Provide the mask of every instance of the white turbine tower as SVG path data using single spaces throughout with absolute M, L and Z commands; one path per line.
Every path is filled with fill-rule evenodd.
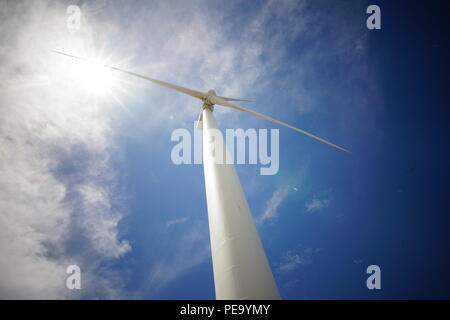
M 227 157 L 227 152 L 222 135 L 217 134 L 218 128 L 213 115 L 214 104 L 243 111 L 290 128 L 345 152 L 349 151 L 310 133 L 275 119 L 232 103 L 229 101 L 248 101 L 248 100 L 229 98 L 217 96 L 213 89 L 206 92 L 201 92 L 141 75 L 112 66 L 103 66 L 144 79 L 196 98 L 203 101 L 197 128 L 203 130 L 203 162 L 207 204 L 216 299 L 231 299 L 236 300 L 249 299 L 253 300 L 274 299 L 280 299 L 278 290 L 256 228 L 243 190 L 233 164 L 229 164 L 225 161 L 220 161 Z M 87 59 L 54 50 L 51 51 L 81 60 L 90 61 Z M 218 150 L 222 155 L 222 159 L 217 159 Z

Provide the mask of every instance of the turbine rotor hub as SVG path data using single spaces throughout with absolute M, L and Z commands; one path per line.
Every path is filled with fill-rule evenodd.
M 211 102 L 211 97 L 216 96 L 216 94 L 215 90 L 211 89 L 207 92 L 207 93 L 206 97 L 201 100 L 204 102 L 203 108 L 210 108 L 212 112 L 214 103 Z

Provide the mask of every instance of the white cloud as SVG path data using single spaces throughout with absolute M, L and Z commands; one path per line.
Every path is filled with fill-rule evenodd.
M 10 2 L 0 7 L 0 80 L 2 84 L 0 90 L 0 254 L 0 299 L 29 298 L 58 299 L 81 296 L 98 297 L 115 297 L 119 294 L 120 282 L 114 274 L 102 270 L 100 266 L 104 262 L 121 256 L 130 250 L 130 245 L 120 237 L 118 225 L 124 213 L 121 207 L 120 198 L 115 189 L 116 174 L 110 165 L 110 151 L 114 146 L 109 112 L 102 103 L 89 98 L 70 82 L 59 60 L 53 60 L 46 49 L 56 41 L 66 42 L 67 36 L 65 26 L 65 6 L 50 6 L 42 1 L 29 2 Z M 78 264 L 82 269 L 82 283 L 96 283 L 83 289 L 82 293 L 71 292 L 65 288 L 66 269 L 69 264 Z
M 278 268 L 279 271 L 291 271 L 295 269 L 299 266 L 303 264 L 307 264 L 307 262 L 304 257 L 298 254 L 295 254 L 289 253 L 284 256 L 283 260 L 285 260 L 283 262 Z
M 170 220 L 166 223 L 166 228 L 168 228 L 172 226 L 177 224 L 181 224 L 186 222 L 190 219 L 186 217 L 181 217 L 183 218 L 178 218 Z
M 328 190 L 323 190 L 315 194 L 310 201 L 308 201 L 305 205 L 306 212 L 309 213 L 322 212 L 322 211 L 330 206 L 332 198 L 332 190 L 330 189 L 326 189 Z
M 323 251 L 323 248 L 304 248 L 300 247 L 300 249 L 289 251 L 283 255 L 281 262 L 278 264 L 277 269 L 278 272 L 289 272 L 297 269 L 301 266 L 306 265 L 313 263 L 313 259 L 316 254 Z
M 305 204 L 306 211 L 311 213 L 312 212 L 317 212 L 321 211 L 330 205 L 330 200 L 328 199 L 312 199 L 311 201 Z
M 257 221 L 261 223 L 267 220 L 274 219 L 278 218 L 279 214 L 278 209 L 281 204 L 288 194 L 289 192 L 289 186 L 283 186 L 285 187 L 280 187 L 276 189 L 268 201 L 267 200 L 266 206 L 262 214 L 259 217 Z
M 165 239 L 164 243 L 171 249 L 166 250 L 167 254 L 156 262 L 152 268 L 149 277 L 149 281 L 144 284 L 148 287 L 141 289 L 147 292 L 154 294 L 185 273 L 194 267 L 204 262 L 210 255 L 210 247 L 207 234 L 208 226 L 202 221 L 193 221 L 184 231 L 181 237 L 174 241 L 175 238 Z

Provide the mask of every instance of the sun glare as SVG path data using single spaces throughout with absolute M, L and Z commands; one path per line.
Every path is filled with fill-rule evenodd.
M 84 92 L 85 91 L 93 95 L 104 96 L 112 93 L 115 86 L 114 76 L 112 70 L 108 69 L 109 68 L 103 66 L 103 64 L 97 61 L 77 61 L 74 65 L 73 74 L 76 82 Z
M 127 76 L 114 70 L 110 66 L 121 66 L 126 59 L 119 61 L 113 61 L 109 58 L 101 58 L 103 54 L 89 54 L 80 49 L 78 50 L 68 50 L 69 54 L 62 51 L 53 50 L 55 54 L 59 54 L 61 59 L 62 64 L 56 65 L 54 70 L 58 80 L 68 84 L 70 89 L 71 93 L 89 99 L 97 106 L 111 106 L 118 105 L 128 112 L 126 105 L 123 102 L 130 94 L 129 90 L 132 86 L 127 77 Z

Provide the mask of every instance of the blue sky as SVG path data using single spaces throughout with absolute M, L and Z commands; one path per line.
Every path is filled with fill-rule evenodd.
M 449 268 L 446 199 L 448 172 L 447 124 L 448 120 L 445 68 L 447 43 L 443 30 L 445 17 L 437 2 L 432 6 L 402 1 L 381 1 L 382 29 L 371 31 L 366 28 L 366 1 L 132 1 L 37 1 L 33 2 L 9 2 L 0 8 L 0 75 L 1 137 L 0 187 L 1 193 L 0 298 L 37 298 L 214 299 L 214 290 L 202 165 L 174 165 L 170 159 L 173 129 L 187 128 L 192 134 L 201 104 L 191 98 L 125 75 L 113 74 L 112 92 L 100 95 L 74 79 L 81 67 L 68 58 L 50 53 L 49 48 L 101 59 L 116 66 L 199 90 L 215 89 L 218 95 L 252 99 L 245 106 L 316 134 L 352 151 L 351 156 L 288 129 L 244 113 L 216 107 L 214 112 L 220 128 L 280 129 L 280 169 L 277 175 L 261 176 L 258 165 L 237 165 L 237 170 L 283 299 L 448 298 Z M 77 263 L 82 270 L 82 291 L 70 291 L 65 288 L 66 266 Z M 381 266 L 383 290 L 375 291 L 366 289 L 366 267 L 372 264 Z M 82 11 L 81 29 L 75 32 L 66 29 L 67 5 L 78 4 Z

